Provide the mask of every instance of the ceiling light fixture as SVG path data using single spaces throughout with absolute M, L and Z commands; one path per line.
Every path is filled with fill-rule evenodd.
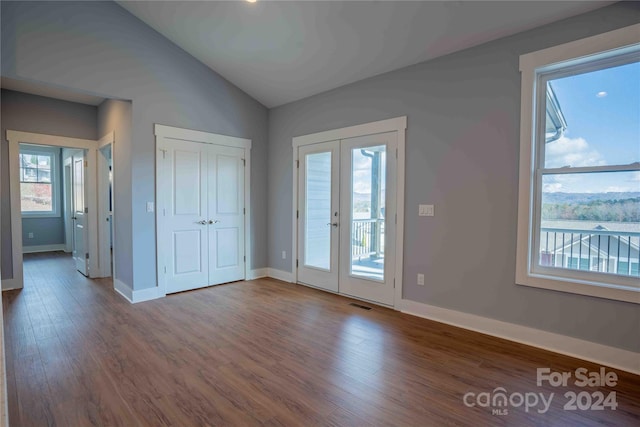
M 250 3 L 254 3 L 258 0 L 245 0 Z
M 603 91 L 601 91 L 596 94 L 596 95 L 598 98 L 602 98 L 607 96 L 607 92 Z

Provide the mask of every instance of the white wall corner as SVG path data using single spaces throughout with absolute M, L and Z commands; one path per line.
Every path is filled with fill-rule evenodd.
M 249 274 L 246 280 L 253 280 L 266 277 L 268 276 L 268 268 L 258 268 L 260 269 L 256 269 L 250 270 Z
M 286 282 L 291 283 L 293 282 L 293 275 L 291 272 L 287 272 L 280 270 L 272 268 L 268 268 L 267 276 L 272 278 Z
M 640 375 L 640 353 L 634 352 L 563 335 L 466 313 L 403 299 L 397 307 L 401 312 L 473 331 L 478 332 L 573 357 Z

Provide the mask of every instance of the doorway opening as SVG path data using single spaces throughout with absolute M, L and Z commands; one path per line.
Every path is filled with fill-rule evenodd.
M 99 175 L 96 171 L 101 169 L 98 156 L 98 147 L 113 146 L 113 132 L 98 141 L 8 130 L 6 135 L 9 142 L 9 177 L 11 192 L 11 216 L 12 236 L 23 236 L 12 240 L 13 264 L 14 275 L 12 288 L 22 288 L 24 275 L 23 266 L 23 254 L 42 253 L 56 251 L 69 253 L 76 270 L 87 277 L 108 277 L 112 275 L 111 266 L 100 260 L 100 255 L 108 249 L 108 260 L 112 259 L 111 242 L 98 235 L 105 226 L 99 224 L 99 205 L 109 205 L 106 201 L 101 202 L 103 192 L 100 187 L 109 188 L 109 175 Z M 32 244 L 39 238 L 53 238 L 57 242 L 53 244 Z

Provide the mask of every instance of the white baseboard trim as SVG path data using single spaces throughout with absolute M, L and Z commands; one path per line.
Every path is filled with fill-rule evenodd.
M 55 244 L 51 245 L 41 245 L 27 246 L 23 246 L 23 253 L 35 253 L 44 252 L 61 251 L 65 251 L 65 244 Z
M 166 296 L 160 292 L 157 286 L 140 290 L 133 290 L 127 285 L 118 279 L 114 279 L 114 290 L 124 297 L 128 301 L 133 304 L 160 298 Z
M 118 279 L 114 278 L 113 280 L 114 286 L 114 290 L 122 296 L 128 301 L 133 304 L 132 296 L 133 292 L 131 288 Z
M 245 280 L 252 280 L 267 277 L 268 273 L 268 268 L 258 268 L 260 269 L 255 269 L 250 271 L 248 276 Z
M 154 286 L 152 287 L 140 290 L 133 290 L 132 303 L 138 303 L 156 299 L 166 296 L 159 291 L 159 287 Z
M 403 299 L 397 307 L 401 312 L 497 337 L 536 347 L 618 369 L 640 375 L 640 353 L 630 351 L 595 343 L 588 341 L 545 331 L 488 318 Z
M 268 268 L 267 271 L 267 276 L 272 278 L 286 282 L 291 283 L 293 282 L 293 275 L 291 272 L 287 272 L 280 270 L 272 268 Z
M 1 287 L 2 291 L 21 289 L 22 287 L 18 281 L 17 279 L 13 278 L 9 279 L 2 279 L 1 283 Z

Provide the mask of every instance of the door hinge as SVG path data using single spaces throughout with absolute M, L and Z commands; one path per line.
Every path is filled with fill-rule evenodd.
M 88 207 L 85 207 L 84 209 L 84 213 L 88 213 Z
M 244 262 L 246 262 L 246 255 L 242 258 L 244 258 Z
M 85 259 L 87 259 L 88 261 L 89 257 L 89 253 L 85 253 Z
M 85 168 L 88 167 L 88 161 L 86 160 L 84 160 L 84 166 Z
M 395 224 L 397 224 L 397 212 L 395 215 Z
M 394 290 L 396 286 L 396 282 L 394 277 L 393 284 L 393 285 Z
M 243 208 L 243 214 L 246 215 L 246 208 Z
M 166 208 L 164 208 L 162 209 L 163 213 L 163 216 L 166 216 Z
M 166 274 L 167 273 L 167 269 L 165 265 L 164 267 L 164 273 Z
M 296 269 L 299 265 L 299 262 L 297 258 L 296 261 Z
M 162 155 L 163 159 L 166 159 L 166 151 L 168 150 L 162 149 L 158 150 L 162 152 Z
M 241 159 L 243 163 L 243 166 L 247 167 L 246 166 L 246 159 L 243 158 Z
M 299 210 L 297 210 L 296 213 L 296 218 L 299 218 Z
M 299 160 L 296 160 L 296 167 L 299 168 Z
M 395 154 L 396 160 L 398 157 L 398 150 L 396 147 Z

